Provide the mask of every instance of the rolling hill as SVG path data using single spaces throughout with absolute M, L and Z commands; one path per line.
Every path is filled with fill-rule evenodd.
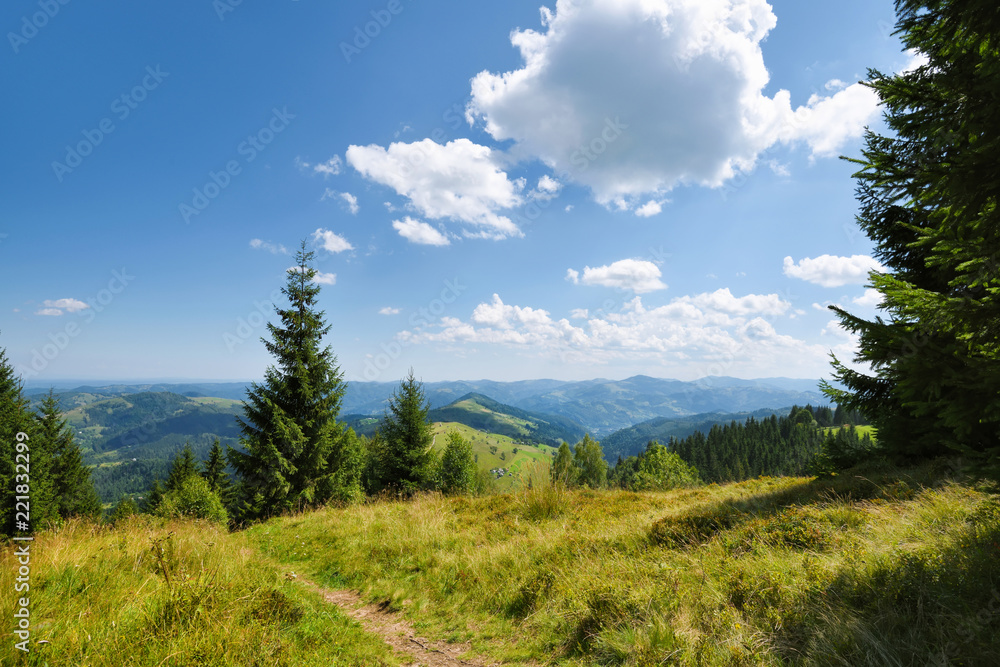
M 581 439 L 586 432 L 583 426 L 563 417 L 532 412 L 509 406 L 477 393 L 470 393 L 447 406 L 431 410 L 428 416 L 432 422 L 455 422 L 467 425 L 479 430 L 502 435 L 521 441 L 557 446 L 563 441 L 574 443 Z

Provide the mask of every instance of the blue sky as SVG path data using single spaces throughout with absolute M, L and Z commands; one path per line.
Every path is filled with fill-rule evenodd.
M 304 239 L 316 252 L 332 346 L 348 379 L 396 381 L 412 366 L 424 380 L 626 377 L 637 373 L 690 380 L 709 375 L 815 377 L 828 373 L 828 352 L 849 356 L 854 344 L 822 306 L 837 302 L 866 317 L 877 311 L 865 284 L 872 246 L 854 225 L 853 167 L 836 156 L 859 154 L 863 126 L 881 127 L 874 97 L 859 84 L 869 67 L 896 72 L 913 61 L 890 33 L 894 18 L 890 0 L 821 3 L 751 0 L 599 0 L 426 3 L 412 0 L 337 3 L 297 0 L 260 4 L 205 0 L 167 4 L 7 2 L 0 12 L 5 41 L 0 81 L 6 104 L 0 202 L 0 344 L 26 379 L 254 379 L 271 362 L 259 339 L 295 250 Z

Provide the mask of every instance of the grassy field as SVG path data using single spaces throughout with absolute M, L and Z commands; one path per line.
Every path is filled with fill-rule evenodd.
M 287 578 L 255 552 L 245 534 L 230 534 L 226 530 L 200 522 L 168 522 L 141 517 L 113 528 L 72 522 L 57 531 L 41 533 L 30 546 L 30 591 L 22 593 L 30 598 L 32 646 L 28 656 L 13 648 L 15 638 L 8 630 L 0 654 L 0 665 L 96 666 L 183 665 L 369 665 L 397 663 L 381 641 L 362 632 L 357 625 L 293 579 Z M 15 579 L 19 566 L 10 545 L 0 555 L 0 611 L 11 628 L 15 601 Z
M 433 423 L 433 431 L 435 436 L 434 449 L 442 452 L 447 442 L 447 433 L 456 432 L 471 443 L 478 467 L 483 470 L 506 468 L 510 473 L 497 481 L 500 490 L 508 490 L 520 487 L 531 473 L 540 474 L 548 470 L 556 449 L 547 445 L 539 444 L 526 444 L 506 436 L 480 431 L 465 424 L 453 423 Z
M 379 501 L 279 518 L 236 534 L 205 523 L 133 518 L 113 528 L 73 522 L 40 534 L 30 547 L 32 655 L 13 651 L 13 635 L 0 651 L 1 664 L 60 665 L 399 665 L 380 638 L 368 634 L 303 582 L 307 578 L 329 589 L 354 590 L 379 608 L 399 612 L 423 637 L 470 645 L 469 660 L 516 665 L 994 665 L 1000 650 L 1000 499 L 987 488 L 968 483 L 939 464 L 905 471 L 872 468 L 825 481 L 802 478 L 765 479 L 656 493 L 562 490 L 540 482 L 511 493 L 474 498 L 425 495 L 408 502 Z M 18 563 L 11 544 L 0 554 L 0 590 L 15 591 Z M 13 619 L 15 594 L 0 596 L 0 614 Z
M 548 487 L 484 498 L 422 497 L 409 503 L 376 503 L 279 519 L 249 530 L 251 541 L 272 557 L 330 587 L 355 589 L 368 599 L 397 609 L 430 637 L 470 643 L 485 660 L 510 664 L 625 665 L 992 665 L 1000 651 L 1000 503 L 995 497 L 930 468 L 904 472 L 870 470 L 859 476 L 823 482 L 799 478 L 769 479 L 661 493 L 601 491 L 562 492 Z
M 859 437 L 863 438 L 865 434 L 869 435 L 874 443 L 877 437 L 877 432 L 874 426 L 868 425 L 863 426 L 856 426 L 855 429 Z M 826 427 L 822 430 L 826 433 L 833 432 L 840 430 L 845 427 Z

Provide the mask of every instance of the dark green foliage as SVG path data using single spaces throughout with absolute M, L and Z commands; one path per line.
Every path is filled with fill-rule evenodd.
M 216 438 L 208 457 L 204 462 L 202 475 L 209 485 L 210 489 L 220 497 L 225 505 L 231 497 L 232 485 L 226 467 L 227 463 L 220 442 Z
M 472 492 L 476 486 L 477 469 L 473 456 L 472 445 L 457 432 L 451 432 L 448 436 L 448 442 L 441 456 L 438 475 L 438 483 L 442 492 L 449 494 L 462 494 Z
M 195 476 L 200 474 L 198 461 L 197 463 L 194 453 L 190 446 L 186 444 L 182 451 L 176 455 L 168 476 L 165 489 L 168 492 L 176 490 L 190 477 Z
M 58 402 L 51 390 L 40 405 L 40 410 L 36 417 L 36 428 L 31 440 L 30 485 L 31 519 L 36 528 L 54 523 L 60 517 L 59 504 L 55 494 L 56 488 L 54 462 L 54 451 L 57 446 L 63 446 L 58 441 L 68 438 L 72 445 L 72 436 L 65 431 L 65 424 L 60 418 Z
M 433 437 L 428 419 L 429 407 L 421 383 L 416 380 L 411 369 L 407 377 L 402 381 L 398 390 L 393 394 L 379 428 L 379 432 L 385 445 L 380 465 L 378 488 L 389 489 L 407 495 L 429 486 L 434 472 L 434 455 L 431 449 Z
M 921 459 L 960 451 L 982 473 L 1000 475 L 1000 216 L 996 205 L 1000 189 L 1000 16 L 995 2 L 984 0 L 897 0 L 897 31 L 906 47 L 927 56 L 928 64 L 893 76 L 872 71 L 870 85 L 883 103 L 890 136 L 869 133 L 856 176 L 860 210 L 857 223 L 875 244 L 875 254 L 888 271 L 871 277 L 872 286 L 881 294 L 884 316 L 869 322 L 834 307 L 844 327 L 859 336 L 858 362 L 870 364 L 871 374 L 859 372 L 834 359 L 835 378 L 845 389 L 827 385 L 823 390 L 841 406 L 861 411 L 878 429 L 880 450 L 897 459 Z
M 31 438 L 35 431 L 35 421 L 32 414 L 28 409 L 28 402 L 23 393 L 21 380 L 16 375 L 7 358 L 5 349 L 0 348 L 0 486 L 0 535 L 13 535 L 15 510 L 15 484 L 20 482 L 15 475 L 24 473 L 14 467 L 21 462 L 16 460 L 15 437 L 20 431 L 30 438 L 26 441 L 31 448 Z
M 733 422 L 727 425 L 713 425 L 707 435 L 699 432 L 682 440 L 672 440 L 668 447 L 699 472 L 703 480 L 709 482 L 740 481 L 764 475 L 769 476 L 801 475 L 811 473 L 810 465 L 821 449 L 826 438 L 823 431 L 817 428 L 808 408 L 793 408 L 788 417 L 779 418 L 774 416 L 761 421 L 751 418 L 744 423 Z M 848 429 L 837 435 L 851 448 L 862 448 L 862 440 L 854 429 Z M 616 474 L 616 480 L 624 476 Z
M 831 475 L 843 470 L 849 469 L 877 456 L 874 444 L 867 432 L 862 438 L 858 437 L 854 425 L 844 428 L 829 432 L 824 440 L 820 451 L 809 467 L 809 473 L 817 475 Z
M 123 495 L 141 495 L 147 492 L 151 487 L 153 480 L 167 479 L 172 463 L 169 459 L 150 460 L 124 461 L 116 465 L 101 466 L 90 469 L 91 478 L 98 493 L 99 500 L 103 503 L 113 503 Z
M 706 433 L 716 424 L 725 424 L 734 421 L 742 422 L 751 417 L 760 420 L 766 419 L 775 414 L 783 414 L 787 412 L 770 409 L 762 409 L 751 412 L 733 413 L 712 412 L 680 417 L 662 417 L 637 424 L 610 434 L 602 438 L 601 443 L 605 456 L 609 462 L 622 458 L 637 456 L 643 452 L 650 441 L 665 443 L 673 439 L 688 437 L 698 431 Z
M 48 452 L 51 468 L 51 513 L 51 518 L 81 516 L 99 518 L 101 514 L 101 504 L 92 481 L 90 469 L 84 465 L 79 447 L 75 444 L 73 434 L 60 414 L 59 403 L 51 390 L 40 406 L 36 444 L 40 444 Z M 33 487 L 33 494 L 38 492 Z M 39 501 L 42 507 L 47 506 Z M 38 502 L 35 496 L 32 500 Z
M 148 492 L 144 503 L 143 511 L 147 513 L 155 513 L 163 499 L 164 491 L 159 479 L 155 479 Z
M 267 324 L 270 339 L 261 339 L 277 364 L 268 367 L 262 384 L 254 383 L 248 391 L 243 417 L 238 419 L 242 434 L 241 443 L 245 451 L 229 448 L 227 457 L 240 478 L 242 518 L 253 519 L 336 500 L 349 500 L 359 496 L 362 455 L 359 442 L 353 433 L 336 420 L 346 386 L 332 349 L 322 346 L 322 338 L 331 329 L 324 321 L 324 313 L 316 308 L 320 288 L 313 281 L 317 271 L 310 265 L 315 253 L 307 252 L 304 243 L 297 255 L 297 266 L 288 271 L 286 284 L 282 291 L 289 301 L 288 308 L 276 309 L 280 322 Z

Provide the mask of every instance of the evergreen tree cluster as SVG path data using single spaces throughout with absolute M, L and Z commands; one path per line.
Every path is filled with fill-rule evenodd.
M 751 417 L 744 423 L 732 422 L 727 425 L 714 425 L 707 435 L 699 432 L 680 440 L 672 440 L 668 448 L 700 473 L 702 479 L 707 482 L 721 482 L 738 481 L 763 476 L 804 475 L 811 471 L 810 465 L 823 448 L 828 436 L 820 429 L 812 409 L 794 407 L 786 417 L 773 416 L 759 421 Z M 848 445 L 859 449 L 866 446 L 856 430 L 849 428 L 840 430 Z
M 101 505 L 90 477 L 90 471 L 83 463 L 79 448 L 74 442 L 72 432 L 61 417 L 58 401 L 51 390 L 36 412 L 31 411 L 20 378 L 16 376 L 4 349 L 0 347 L 0 522 L 0 535 L 12 536 L 15 531 L 16 496 L 29 496 L 30 526 L 32 530 L 57 523 L 61 520 L 76 516 L 96 518 L 100 516 Z M 27 452 L 17 452 L 16 443 L 23 441 L 27 446 Z M 19 432 L 25 435 L 18 439 Z

